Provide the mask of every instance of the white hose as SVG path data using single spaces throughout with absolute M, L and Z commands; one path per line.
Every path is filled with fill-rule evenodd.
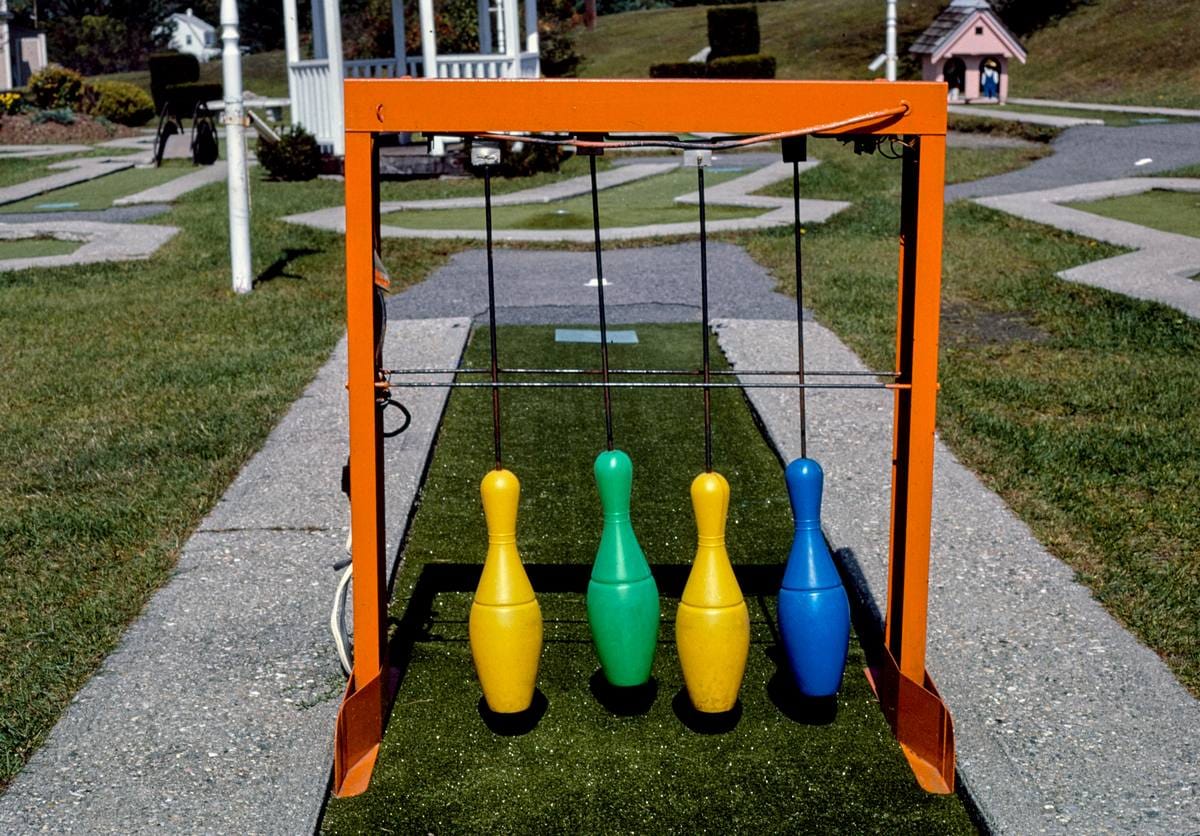
M 353 565 L 349 564 L 345 569 L 339 580 L 336 588 L 329 623 L 330 629 L 341 665 L 345 674 L 349 676 L 352 671 L 352 641 L 346 628 L 345 613 L 347 597 L 353 574 Z M 350 553 L 351 539 L 349 535 L 346 544 L 346 551 Z

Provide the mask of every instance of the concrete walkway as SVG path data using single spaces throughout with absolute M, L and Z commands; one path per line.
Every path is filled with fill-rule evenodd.
M 1057 274 L 1063 279 L 1100 288 L 1132 297 L 1169 305 L 1196 319 L 1200 319 L 1200 282 L 1191 278 L 1200 273 L 1200 238 L 1161 231 L 1129 222 L 1110 218 L 1061 205 L 1068 202 L 1079 202 L 1140 193 L 1153 189 L 1200 192 L 1200 179 L 1178 178 L 1126 178 L 1001 196 L 975 199 L 979 204 L 1091 238 L 1134 249 L 1134 252 L 1068 269 Z
M 791 176 L 791 166 L 775 161 L 761 168 L 713 187 L 706 196 L 708 205 L 725 205 L 769 210 L 751 217 L 708 221 L 707 228 L 710 233 L 749 231 L 790 225 L 793 221 L 792 199 L 753 195 L 749 193 Z M 625 241 L 659 237 L 696 236 L 700 232 L 698 221 L 650 224 L 633 227 L 604 226 L 602 232 L 603 241 Z M 590 243 L 593 239 L 592 229 L 495 229 L 493 239 L 499 243 L 540 242 Z M 402 238 L 486 240 L 484 229 L 428 229 L 381 224 L 380 232 L 383 237 Z M 285 221 L 337 232 L 345 231 L 345 210 L 340 206 L 284 217 Z M 820 223 L 851 205 L 843 201 L 801 199 L 800 216 L 802 223 Z M 631 170 L 649 164 L 636 163 L 612 168 L 607 174 Z M 427 209 L 432 201 L 408 201 L 409 208 Z M 682 195 L 675 200 L 681 203 L 698 203 L 698 195 Z M 478 198 L 461 198 L 459 202 L 473 201 L 470 205 L 482 208 L 482 200 Z M 806 169 L 819 164 L 817 160 L 809 160 Z M 670 163 L 663 171 L 676 168 L 678 163 Z M 382 204 L 381 210 L 398 204 Z
M 0 188 L 0 205 L 10 204 L 48 192 L 99 178 L 106 175 L 135 167 L 135 161 L 131 159 L 111 159 L 81 158 L 53 164 L 48 168 L 65 170 L 42 177 Z
M 1063 128 L 1085 125 L 1105 125 L 1103 119 L 1064 116 L 997 109 L 993 106 L 949 105 L 948 110 L 951 114 L 1017 122 Z
M 349 506 L 340 491 L 340 470 L 347 457 L 344 341 L 185 545 L 170 582 L 156 593 L 110 657 L 75 698 L 43 746 L 0 799 L 0 833 L 132 834 L 145 832 L 303 835 L 312 831 L 323 803 L 331 767 L 333 723 L 344 682 L 328 632 L 328 613 L 337 578 L 330 565 L 343 557 Z M 386 447 L 389 555 L 394 559 L 445 402 L 446 390 L 423 389 L 404 396 L 414 424 Z M 384 364 L 445 367 L 457 365 L 468 331 L 466 319 L 391 323 Z
M 0 259 L 0 273 L 26 269 L 63 267 L 105 262 L 143 260 L 149 257 L 178 233 L 179 229 L 173 226 L 69 220 L 48 217 L 43 220 L 33 220 L 17 224 L 0 222 L 0 240 L 18 240 L 36 237 L 51 237 L 66 241 L 80 241 L 82 246 L 67 254 L 24 258 Z
M 190 172 L 163 184 L 113 200 L 113 205 L 118 207 L 145 204 L 154 204 L 171 203 L 186 194 L 213 183 L 226 181 L 227 173 L 227 164 L 225 160 L 219 160 L 211 166 L 201 166 Z
M 1074 572 L 1048 553 L 1006 505 L 940 443 L 936 448 L 928 667 L 955 720 L 959 774 L 991 829 L 1004 834 L 1188 834 L 1200 831 L 1200 704 L 1178 683 L 1160 658 L 1125 631 L 1074 578 Z M 821 462 L 826 474 L 823 521 L 827 536 L 877 612 L 885 609 L 893 396 L 884 393 L 812 391 L 808 400 L 810 455 Z M 736 367 L 761 369 L 793 368 L 797 342 L 793 322 L 730 320 L 716 325 L 722 348 Z M 793 391 L 746 390 L 774 443 L 786 460 L 799 455 L 799 428 Z M 805 327 L 806 366 L 813 369 L 867 370 L 856 356 L 828 330 L 814 323 Z
M 1192 109 L 1165 107 L 1074 102 L 1028 98 L 1011 98 L 1007 99 L 1008 104 L 1048 107 L 1064 109 L 1074 109 L 1090 111 L 1158 115 L 1200 119 L 1200 109 Z

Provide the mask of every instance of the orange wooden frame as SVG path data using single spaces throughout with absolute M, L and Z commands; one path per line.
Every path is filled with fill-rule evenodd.
M 834 123 L 906 104 L 905 113 L 824 133 L 903 137 L 897 352 L 888 592 L 883 645 L 867 672 L 889 723 L 922 786 L 933 793 L 954 790 L 953 722 L 925 668 L 928 582 L 938 350 L 946 119 L 945 84 L 920 82 L 509 80 L 346 80 L 344 90 L 346 138 L 345 175 L 350 478 L 355 659 L 335 729 L 334 795 L 361 794 L 369 783 L 397 682 L 388 662 L 387 597 L 380 390 L 387 383 L 378 366 L 374 254 L 379 247 L 378 135 L 385 132 L 476 133 L 498 131 L 601 133 L 642 132 L 761 134 Z

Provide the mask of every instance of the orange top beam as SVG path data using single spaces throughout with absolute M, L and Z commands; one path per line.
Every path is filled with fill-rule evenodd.
M 344 82 L 346 132 L 385 132 L 470 133 L 500 131 L 606 133 L 623 132 L 707 132 L 753 134 L 795 130 L 835 122 L 866 113 L 887 110 L 907 101 L 909 113 L 862 127 L 855 126 L 827 133 L 942 135 L 946 133 L 945 84 L 933 82 L 852 82 L 764 80 L 722 85 L 700 80 L 517 80 L 351 79 Z

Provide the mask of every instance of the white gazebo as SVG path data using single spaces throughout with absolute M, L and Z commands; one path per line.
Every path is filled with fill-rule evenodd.
M 315 135 L 319 143 L 340 156 L 344 154 L 342 82 L 344 78 L 396 78 L 404 76 L 448 78 L 508 78 L 537 77 L 540 73 L 536 0 L 524 0 L 524 42 L 521 37 L 522 21 L 517 0 L 477 0 L 480 52 L 475 54 L 437 54 L 433 0 L 418 0 L 422 49 L 419 57 L 405 54 L 404 0 L 391 0 L 393 27 L 393 57 L 346 61 L 343 54 L 339 0 L 311 0 L 313 58 L 303 60 L 300 55 L 297 10 L 297 0 L 283 0 L 291 120 Z

